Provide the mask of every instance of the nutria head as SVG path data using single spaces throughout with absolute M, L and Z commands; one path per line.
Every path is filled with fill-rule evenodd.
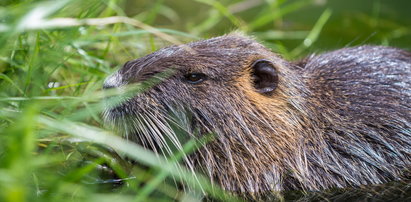
M 375 51 L 347 62 L 343 60 L 344 50 L 320 57 L 312 57 L 301 63 L 289 63 L 253 40 L 238 33 L 196 42 L 185 45 L 167 47 L 141 58 L 127 62 L 124 67 L 107 79 L 104 84 L 105 88 L 120 87 L 136 83 L 144 83 L 154 78 L 158 79 L 150 89 L 129 98 L 121 104 L 105 111 L 105 119 L 120 129 L 125 137 L 159 153 L 171 153 L 173 148 L 182 149 L 182 139 L 198 139 L 208 134 L 212 134 L 214 138 L 185 159 L 187 165 L 209 175 L 212 181 L 219 183 L 224 189 L 237 192 L 260 193 L 270 190 L 305 189 L 314 190 L 382 182 L 393 179 L 400 179 L 402 167 L 410 164 L 410 153 L 409 149 L 411 142 L 410 120 L 392 116 L 398 124 L 395 131 L 392 125 L 370 120 L 351 117 L 349 113 L 341 113 L 342 109 L 354 102 L 361 104 L 351 113 L 361 113 L 361 109 L 369 109 L 370 102 L 352 96 L 348 93 L 336 94 L 338 89 L 351 88 L 338 83 L 333 87 L 328 85 L 346 77 L 363 75 L 367 77 L 368 73 L 360 74 L 362 66 L 370 72 L 380 62 L 360 62 L 376 55 Z M 403 55 L 407 61 L 393 58 L 385 59 L 393 64 L 402 62 L 403 69 L 410 68 L 410 56 Z M 339 68 L 346 71 L 329 81 L 324 77 L 325 73 L 338 72 Z M 365 81 L 355 85 L 359 92 L 370 88 Z M 385 119 L 391 118 L 383 111 L 374 114 Z M 353 68 L 352 75 L 346 74 L 348 68 L 356 66 L 360 68 Z M 352 49 L 350 54 L 361 53 L 359 49 Z M 399 140 L 388 142 L 387 137 Z M 406 94 L 398 95 L 398 99 Z
M 280 179 L 284 161 L 289 156 L 294 154 L 299 141 L 293 133 L 301 120 L 294 114 L 299 113 L 301 94 L 304 88 L 296 74 L 292 72 L 291 65 L 252 39 L 236 34 L 229 35 L 188 44 L 189 49 L 179 46 L 168 47 L 146 56 L 126 63 L 123 68 L 106 80 L 105 87 L 110 88 L 143 81 L 166 70 L 172 70 L 172 73 L 150 89 L 129 99 L 118 107 L 108 110 L 106 114 L 106 119 L 123 129 L 125 136 L 159 152 L 167 152 L 166 139 L 171 139 L 175 147 L 182 147 L 172 129 L 171 122 L 178 122 L 181 128 L 192 138 L 198 138 L 206 134 L 215 134 L 214 140 L 203 147 L 194 155 L 189 158 L 192 165 L 203 170 L 228 190 L 248 191 L 268 190 L 274 188 L 281 191 Z M 186 121 L 174 120 L 177 117 Z

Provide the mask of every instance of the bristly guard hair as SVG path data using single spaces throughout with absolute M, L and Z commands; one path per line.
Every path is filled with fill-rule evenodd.
M 165 154 L 172 153 L 172 148 L 182 149 L 181 137 L 175 131 L 176 126 L 190 138 L 198 139 L 207 134 L 215 134 L 214 139 L 203 146 L 193 154 L 186 156 L 185 161 L 189 168 L 206 173 L 213 182 L 220 184 L 224 189 L 238 193 L 259 195 L 271 191 L 296 190 L 319 190 L 331 188 L 374 184 L 403 179 L 411 167 L 411 53 L 399 49 L 379 46 L 362 46 L 342 49 L 305 59 L 301 62 L 288 62 L 247 36 L 237 33 L 187 44 L 191 51 L 179 46 L 171 46 L 127 63 L 106 81 L 105 88 L 117 87 L 144 81 L 170 68 L 175 72 L 147 91 L 129 99 L 117 107 L 106 109 L 105 118 L 123 132 L 125 137 L 157 152 Z

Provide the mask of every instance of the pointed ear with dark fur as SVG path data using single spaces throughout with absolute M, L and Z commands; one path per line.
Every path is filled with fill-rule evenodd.
M 256 61 L 252 64 L 252 74 L 254 86 L 257 92 L 258 92 L 265 95 L 271 95 L 274 91 L 276 88 L 278 84 L 278 75 L 277 70 L 273 63 L 267 60 L 261 59 Z

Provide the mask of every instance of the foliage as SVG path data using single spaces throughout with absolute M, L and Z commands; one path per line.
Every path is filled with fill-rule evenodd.
M 56 0 L 52 1 L 32 0 L 1 0 L 0 5 L 0 201 L 111 201 L 115 200 L 124 201 L 172 200 L 191 201 L 200 200 L 205 194 L 214 199 L 227 199 L 231 197 L 212 185 L 201 175 L 194 179 L 190 171 L 175 168 L 182 154 L 176 154 L 175 161 L 168 161 L 139 146 L 121 139 L 105 126 L 100 115 L 104 107 L 103 99 L 118 92 L 102 92 L 101 88 L 104 78 L 128 60 L 140 57 L 165 46 L 220 35 L 237 29 L 252 35 L 269 47 L 289 59 L 301 58 L 311 52 L 318 52 L 340 47 L 369 43 L 398 46 L 407 49 L 411 48 L 411 14 L 408 9 L 411 5 L 410 1 L 366 0 L 362 1 L 314 0 L 229 0 L 157 1 L 141 0 Z M 190 142 L 184 147 L 189 151 L 195 149 L 198 144 Z M 177 189 L 181 183 L 190 185 L 190 189 Z M 133 166 L 128 159 L 137 162 Z

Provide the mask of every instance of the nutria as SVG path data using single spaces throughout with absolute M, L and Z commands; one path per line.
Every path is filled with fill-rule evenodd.
M 199 139 L 206 134 L 211 134 L 215 137 L 186 158 L 186 165 L 207 174 L 213 182 L 220 184 L 224 189 L 237 193 L 249 193 L 258 194 L 270 191 L 299 190 L 319 190 L 382 183 L 406 178 L 411 167 L 411 53 L 397 48 L 378 46 L 362 46 L 347 48 L 309 57 L 297 62 L 286 61 L 254 40 L 241 34 L 234 33 L 228 35 L 177 46 L 168 47 L 138 59 L 127 62 L 119 71 L 106 79 L 104 88 L 120 87 L 129 84 L 148 81 L 153 77 L 160 79 L 151 88 L 128 99 L 117 106 L 105 110 L 105 119 L 119 128 L 126 137 L 159 153 L 169 153 L 172 147 L 181 148 L 180 138 L 175 131 L 176 126 L 186 133 L 187 138 Z M 156 76 L 166 71 L 172 71 L 168 76 Z

